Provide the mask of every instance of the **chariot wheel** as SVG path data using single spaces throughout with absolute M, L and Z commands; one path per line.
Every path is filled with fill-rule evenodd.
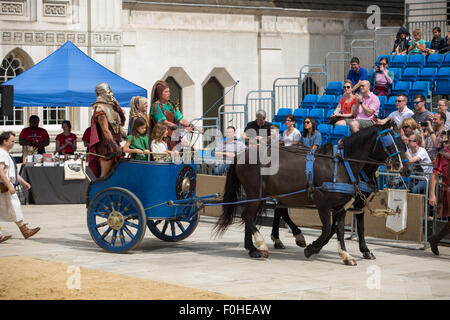
M 179 218 L 175 219 L 161 219 L 147 220 L 147 225 L 150 231 L 158 238 L 164 241 L 173 242 L 181 241 L 189 236 L 196 228 L 198 224 L 199 220 L 199 215 L 196 211 L 196 206 L 188 206 L 183 209 L 183 214 Z
M 98 193 L 89 204 L 87 218 L 87 223 L 90 234 L 92 238 L 99 246 L 108 251 L 116 253 L 124 253 L 135 248 L 142 240 L 145 234 L 146 228 L 145 229 L 146 218 L 145 211 L 141 202 L 133 193 L 125 189 L 116 187 L 112 187 L 104 190 Z

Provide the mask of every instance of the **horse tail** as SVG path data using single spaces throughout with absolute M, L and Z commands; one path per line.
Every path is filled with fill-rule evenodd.
M 225 188 L 223 200 L 224 203 L 236 202 L 238 199 L 239 192 L 241 184 L 237 176 L 236 171 L 236 164 L 231 164 L 228 171 L 226 178 Z M 237 204 L 226 204 L 222 206 L 222 213 L 214 227 L 216 237 L 217 236 L 222 235 L 226 230 L 232 223 L 237 211 Z

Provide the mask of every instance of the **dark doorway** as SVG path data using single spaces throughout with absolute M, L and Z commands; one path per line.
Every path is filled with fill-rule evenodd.
M 182 106 L 183 108 L 182 99 L 182 89 L 180 85 L 178 84 L 174 78 L 170 76 L 166 80 L 169 86 L 170 90 L 170 99 L 174 104 L 179 106 L 181 113 L 182 111 Z
M 220 83 L 215 77 L 211 77 L 208 81 L 203 88 L 203 118 L 218 118 L 218 109 L 224 102 L 223 98 L 224 90 L 223 86 Z M 211 126 L 215 126 L 216 122 L 212 120 L 203 120 L 203 126 L 206 127 Z M 209 110 L 214 104 L 215 105 L 213 109 Z M 204 113 L 208 111 L 207 115 Z M 219 101 L 217 100 L 222 99 Z

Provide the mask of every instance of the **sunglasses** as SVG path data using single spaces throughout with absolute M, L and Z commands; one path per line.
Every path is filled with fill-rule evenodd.
M 344 89 L 351 88 L 351 86 L 343 86 Z
M 388 65 L 385 63 L 379 63 L 379 65 Z
M 418 104 L 424 101 L 414 101 L 414 104 Z
M 409 140 L 408 138 L 408 142 L 416 142 L 417 144 L 417 140 Z
M 308 121 L 304 121 L 304 124 L 310 124 L 312 122 Z
M 394 102 L 399 103 L 400 103 L 404 101 L 405 100 L 397 100 Z
M 288 119 L 286 120 L 284 121 L 286 122 L 292 122 L 292 120 Z
M 410 128 L 408 127 L 410 126 L 404 126 L 401 128 L 406 129 Z

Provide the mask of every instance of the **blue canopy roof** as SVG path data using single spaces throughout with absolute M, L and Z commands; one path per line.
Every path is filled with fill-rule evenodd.
M 94 91 L 97 84 L 104 82 L 109 84 L 113 92 L 115 97 L 121 106 L 128 107 L 132 96 L 142 96 L 147 97 L 147 90 L 121 77 L 103 66 L 92 59 L 78 48 L 72 42 L 68 41 L 52 54 L 31 68 L 14 78 L 2 84 L 5 85 L 14 85 L 14 106 L 89 106 L 96 101 L 96 96 Z

